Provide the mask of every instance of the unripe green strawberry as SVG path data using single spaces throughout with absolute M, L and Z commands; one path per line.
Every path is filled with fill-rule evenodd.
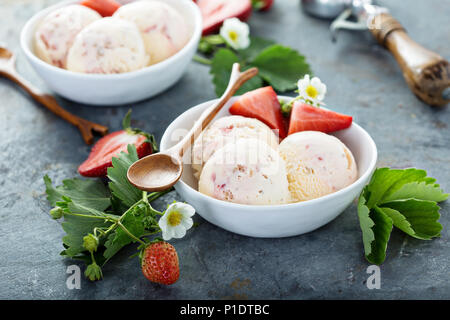
M 50 212 L 51 217 L 56 220 L 56 219 L 60 219 L 63 215 L 63 209 L 59 207 L 55 207 L 51 209 Z
M 167 285 L 175 283 L 179 277 L 179 264 L 177 252 L 172 245 L 163 241 L 161 241 L 148 245 L 143 252 L 141 265 L 144 276 L 150 281 Z
M 88 236 L 83 237 L 83 247 L 90 252 L 95 252 L 97 249 L 99 243 L 98 238 L 91 234 L 86 235 Z

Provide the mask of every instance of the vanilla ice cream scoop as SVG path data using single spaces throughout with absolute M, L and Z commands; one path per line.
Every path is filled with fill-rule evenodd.
M 304 131 L 291 134 L 280 143 L 279 152 L 281 156 L 286 162 L 286 168 L 292 200 L 295 202 L 308 200 L 320 197 L 337 191 L 353 183 L 357 178 L 357 166 L 351 152 L 340 140 L 333 136 L 317 131 Z
M 82 30 L 76 37 L 72 46 L 69 51 L 67 59 L 67 69 L 71 71 L 85 73 L 97 73 L 104 74 L 123 73 L 137 70 L 146 66 L 148 61 L 148 57 L 145 51 L 143 40 L 138 29 L 134 23 L 122 19 L 107 17 L 94 22 Z
M 284 161 L 275 150 L 266 143 L 257 139 L 241 139 L 234 143 L 230 143 L 215 152 L 214 154 L 206 163 L 201 174 L 199 182 L 199 192 L 217 199 L 236 203 L 252 205 L 267 205 L 284 204 L 290 202 L 290 195 L 289 191 L 285 165 Z
M 169 5 L 159 1 L 147 1 L 145 0 L 132 2 L 121 7 L 112 16 L 133 22 L 137 25 L 142 35 L 147 53 L 150 57 L 149 64 L 154 64 L 168 58 L 180 50 L 189 40 L 189 32 L 187 24 L 183 16 L 177 11 Z
M 62 68 L 66 68 L 66 61 L 68 52 L 77 34 L 85 27 L 95 21 L 102 18 L 96 11 L 81 5 L 74 4 L 59 8 L 46 15 L 38 25 L 34 34 L 34 51 L 37 56 L 44 61 L 55 66 Z
M 226 116 L 218 119 L 214 122 L 206 129 L 202 133 L 195 141 L 192 150 L 192 167 L 194 170 L 194 177 L 199 178 L 204 164 L 213 154 L 217 150 L 229 143 L 236 143 L 238 139 L 247 138 L 252 138 L 264 141 L 276 151 L 278 148 L 278 138 L 272 130 L 266 125 L 257 119 L 240 116 Z

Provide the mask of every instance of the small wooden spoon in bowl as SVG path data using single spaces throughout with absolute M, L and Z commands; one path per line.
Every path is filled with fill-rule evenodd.
M 195 123 L 193 127 L 181 141 L 171 148 L 163 152 L 147 156 L 137 161 L 129 167 L 127 174 L 128 179 L 132 185 L 142 190 L 152 192 L 164 190 L 169 188 L 175 184 L 181 177 L 183 169 L 182 158 L 185 151 L 189 149 L 194 140 L 211 121 L 226 103 L 246 81 L 255 76 L 258 72 L 258 68 L 253 68 L 241 73 L 239 67 L 239 63 L 234 63 L 227 88 L 222 96 L 217 103 L 208 108 Z

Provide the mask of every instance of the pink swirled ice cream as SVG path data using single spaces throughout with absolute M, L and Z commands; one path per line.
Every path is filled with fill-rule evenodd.
M 147 65 L 149 58 L 145 51 L 144 43 L 139 31 L 134 23 L 118 18 L 108 17 L 96 21 L 85 28 L 77 35 L 69 51 L 67 59 L 67 69 L 71 71 L 85 73 L 97 73 L 106 74 L 121 73 L 133 71 L 143 68 Z
M 205 129 L 199 137 L 195 141 L 192 151 L 192 167 L 194 170 L 195 177 L 199 178 L 202 170 L 203 166 L 214 153 L 217 150 L 230 143 L 236 143 L 239 139 L 246 138 L 252 138 L 261 140 L 265 142 L 274 149 L 278 149 L 278 138 L 269 127 L 257 119 L 240 116 L 228 116 L 217 119 L 209 127 Z
M 48 63 L 61 68 L 65 68 L 68 51 L 71 47 L 76 36 L 82 29 L 94 22 L 101 19 L 101 16 L 95 11 L 84 6 L 75 4 L 56 9 L 43 18 L 37 27 L 34 36 L 34 49 L 35 53 L 39 58 Z
M 235 203 L 253 205 L 267 205 L 284 204 L 290 202 L 290 196 L 285 164 L 283 159 L 279 156 L 278 152 L 262 140 L 241 138 L 234 143 L 227 144 L 212 155 L 203 167 L 199 182 L 199 192 L 217 199 Z
M 127 20 L 136 24 L 141 33 L 145 46 L 146 51 L 150 58 L 148 64 L 154 64 L 168 58 L 177 52 L 188 42 L 190 34 L 187 24 L 183 16 L 175 9 L 169 5 L 159 1 L 152 1 L 144 0 L 132 2 L 121 7 L 115 12 L 113 16 L 119 18 Z

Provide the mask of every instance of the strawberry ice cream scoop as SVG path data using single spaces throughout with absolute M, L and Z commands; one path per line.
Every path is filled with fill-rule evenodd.
M 275 150 L 266 143 L 260 140 L 254 139 L 241 139 L 234 143 L 228 144 L 214 153 L 214 154 L 206 163 L 201 174 L 199 182 L 199 192 L 217 199 L 236 203 L 252 205 L 269 205 L 284 204 L 290 202 L 290 196 L 284 161 Z
M 146 66 L 148 61 L 148 57 L 145 52 L 144 44 L 136 25 L 131 22 L 121 19 L 108 17 L 94 22 L 82 30 L 76 37 L 72 46 L 69 51 L 67 61 L 67 69 L 71 71 L 85 73 L 99 73 L 104 74 L 123 73 L 137 70 Z
M 287 173 L 292 200 L 295 202 L 308 200 L 320 197 L 337 191 L 353 183 L 357 178 L 357 166 L 351 152 L 340 140 L 333 136 L 317 131 L 304 131 L 296 133 L 290 135 L 281 142 L 279 150 L 281 157 L 285 160 Z
M 101 16 L 95 11 L 84 6 L 78 5 L 71 5 L 59 8 L 46 15 L 37 27 L 34 36 L 34 49 L 35 53 L 39 58 L 48 63 L 61 68 L 65 68 L 67 56 L 69 50 L 77 34 L 85 27 L 95 21 L 101 19 Z
M 115 12 L 114 17 L 124 19 L 135 23 L 139 29 L 143 38 L 147 54 L 150 56 L 149 64 L 154 64 L 168 58 L 180 50 L 189 40 L 189 29 L 183 16 L 177 11 L 169 5 L 159 1 L 147 1 L 138 1 L 127 4 L 121 7 Z
M 196 140 L 192 149 L 192 167 L 195 171 L 194 175 L 199 179 L 203 166 L 213 154 L 217 150 L 229 143 L 235 143 L 238 139 L 247 138 L 252 138 L 264 141 L 276 151 L 278 148 L 278 138 L 269 127 L 257 119 L 238 116 L 229 116 L 220 118 L 211 124 Z

